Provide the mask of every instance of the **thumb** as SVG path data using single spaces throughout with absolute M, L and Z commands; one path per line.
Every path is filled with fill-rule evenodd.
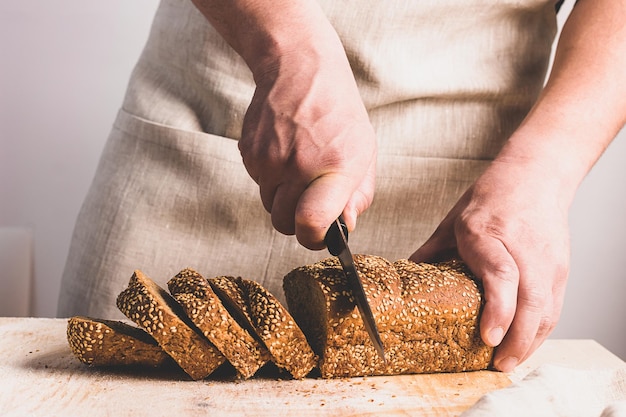
M 418 263 L 421 262 L 438 262 L 453 258 L 458 258 L 458 254 L 456 244 L 456 239 L 452 227 L 452 222 L 446 217 L 439 226 L 426 242 L 409 257 L 410 260 Z
M 319 177 L 312 181 L 300 196 L 295 211 L 295 233 L 298 241 L 308 249 L 319 250 L 325 248 L 324 238 L 328 228 L 334 220 L 342 214 L 355 187 L 352 180 L 348 177 L 332 174 L 328 174 Z

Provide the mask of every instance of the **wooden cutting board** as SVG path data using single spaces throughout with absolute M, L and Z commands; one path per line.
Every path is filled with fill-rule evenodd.
M 407 416 L 457 416 L 485 393 L 507 386 L 511 383 L 505 374 L 486 371 L 456 374 L 416 375 L 356 378 L 328 380 L 310 378 L 296 381 L 266 377 L 256 377 L 250 380 L 237 382 L 212 379 L 191 382 L 181 371 L 109 370 L 92 368 L 79 363 L 70 352 L 65 336 L 66 319 L 22 319 L 0 318 L 0 416 L 40 416 L 63 415 L 96 417 L 129 415 L 142 416 L 176 415 L 183 416 L 298 416 Z

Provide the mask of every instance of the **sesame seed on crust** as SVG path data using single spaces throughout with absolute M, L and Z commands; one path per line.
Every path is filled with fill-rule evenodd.
M 171 358 L 165 353 L 151 336 L 141 329 L 120 321 L 106 320 L 80 316 L 74 316 L 69 319 L 66 332 L 69 345 L 72 352 L 81 362 L 94 366 L 134 366 L 159 367 L 171 362 Z
M 167 283 L 170 292 L 178 302 L 191 320 L 236 369 L 240 377 L 246 379 L 254 375 L 258 369 L 268 362 L 270 357 L 266 348 L 235 320 L 212 289 L 207 280 L 195 270 L 188 268 L 181 271 Z
M 219 277 L 208 280 L 212 286 L 225 304 L 233 306 L 240 312 L 239 317 L 247 322 L 267 348 L 275 364 L 280 368 L 287 370 L 294 378 L 299 379 L 309 374 L 317 365 L 317 357 L 314 353 L 301 330 L 287 310 L 276 298 L 257 282 L 237 277 Z
M 159 344 L 178 364 L 191 378 L 195 380 L 207 377 L 218 367 L 225 362 L 225 358 L 201 333 L 188 319 L 180 306 L 171 295 L 140 271 L 136 270 L 130 279 L 128 287 L 117 296 L 117 306 L 127 317 L 141 327 L 155 339 Z
M 387 361 L 383 362 L 378 356 L 371 342 L 349 291 L 340 265 L 336 258 L 329 258 L 312 265 L 296 268 L 285 277 L 283 286 L 289 310 L 308 338 L 314 350 L 320 357 L 320 372 L 324 378 L 375 375 L 388 375 L 412 373 L 454 372 L 484 369 L 489 366 L 493 350 L 482 342 L 478 328 L 480 308 L 482 304 L 481 289 L 467 268 L 459 261 L 434 264 L 417 264 L 407 260 L 398 260 L 394 264 L 380 257 L 368 255 L 355 255 L 354 259 L 382 339 Z

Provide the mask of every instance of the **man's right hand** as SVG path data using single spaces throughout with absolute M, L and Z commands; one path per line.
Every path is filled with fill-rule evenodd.
M 262 203 L 271 216 L 273 225 L 282 234 L 294 234 L 302 245 L 311 249 L 323 249 L 325 232 L 332 222 L 342 213 L 350 231 L 355 228 L 357 216 L 368 208 L 373 198 L 375 175 L 376 139 L 344 50 L 338 36 L 315 1 L 306 0 L 292 1 L 245 1 L 215 2 L 211 0 L 196 0 L 196 4 L 209 20 L 246 62 L 252 71 L 256 84 L 256 91 L 246 114 L 239 146 L 246 169 L 259 186 Z

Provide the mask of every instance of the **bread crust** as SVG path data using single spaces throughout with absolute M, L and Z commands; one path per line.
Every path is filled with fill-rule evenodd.
M 270 356 L 266 348 L 235 320 L 212 289 L 207 280 L 196 271 L 190 268 L 186 268 L 180 272 L 167 283 L 170 292 L 182 307 L 186 314 L 190 319 L 235 368 L 241 378 L 247 379 L 254 375 L 258 369 L 268 362 Z
M 208 280 L 224 302 L 236 308 L 240 313 L 240 318 L 245 320 L 254 329 L 255 333 L 268 349 L 273 361 L 278 367 L 286 370 L 296 379 L 305 378 L 317 365 L 317 358 L 307 340 L 304 334 L 288 311 L 273 295 L 257 282 L 236 277 L 219 277 Z
M 169 356 L 150 335 L 141 329 L 120 321 L 107 320 L 81 316 L 76 316 L 68 319 L 67 330 L 67 338 L 72 353 L 83 363 L 94 366 L 140 366 L 157 368 L 173 362 Z
M 159 344 L 178 364 L 194 381 L 208 376 L 223 363 L 226 359 L 201 333 L 188 319 L 179 304 L 162 288 L 140 271 L 136 270 L 130 279 L 128 287 L 117 296 L 117 307 L 130 319 L 152 336 Z
M 482 342 L 478 328 L 482 297 L 480 288 L 468 269 L 459 261 L 434 264 L 417 264 L 408 260 L 400 260 L 392 263 L 380 257 L 369 255 L 355 255 L 354 260 L 361 277 L 385 349 L 387 361 L 383 361 L 377 354 L 364 327 L 337 258 L 329 258 L 315 264 L 294 269 L 284 278 L 284 289 L 289 309 L 320 357 L 320 371 L 323 378 L 417 373 L 456 372 L 486 369 L 489 365 L 494 351 Z

